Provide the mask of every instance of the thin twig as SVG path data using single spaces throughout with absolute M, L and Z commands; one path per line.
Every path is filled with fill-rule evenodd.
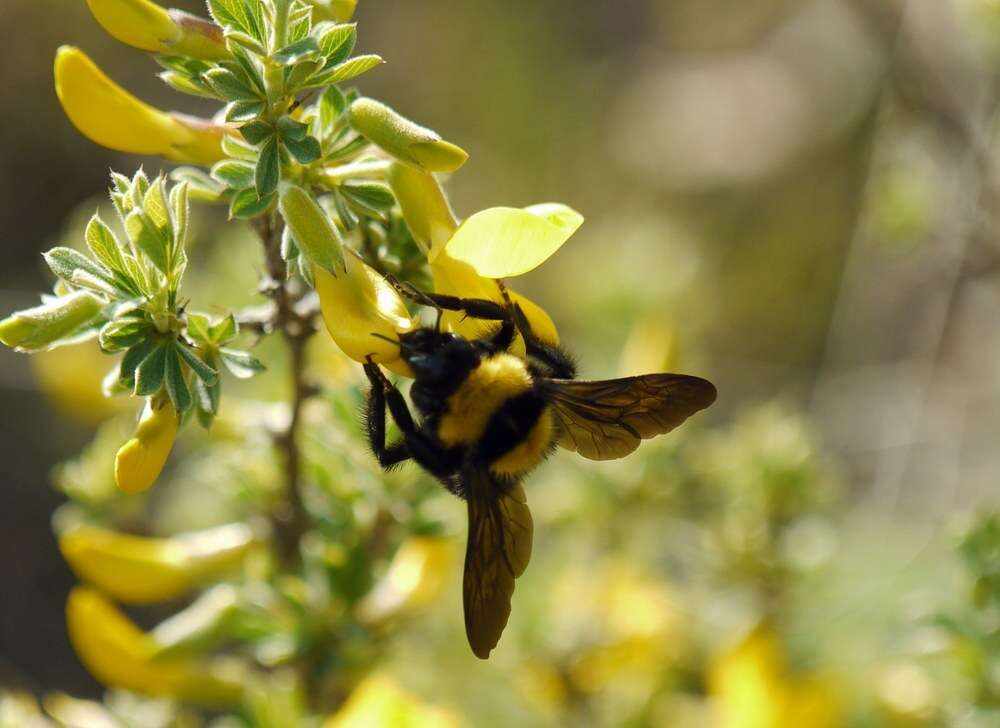
M 281 255 L 282 222 L 278 216 L 264 216 L 257 221 L 256 228 L 264 248 L 267 273 L 261 284 L 261 291 L 271 298 L 273 305 L 269 310 L 256 310 L 257 315 L 268 315 L 269 319 L 257 318 L 262 332 L 281 331 L 289 353 L 289 369 L 292 387 L 289 416 L 286 428 L 276 436 L 275 443 L 283 452 L 286 478 L 285 499 L 272 513 L 272 523 L 282 558 L 287 562 L 298 560 L 300 540 L 310 524 L 302 493 L 302 459 L 298 441 L 298 433 L 304 402 L 315 393 L 315 389 L 305 380 L 305 347 L 309 338 L 315 331 L 314 321 L 317 308 L 309 297 L 297 291 L 287 279 L 286 265 Z

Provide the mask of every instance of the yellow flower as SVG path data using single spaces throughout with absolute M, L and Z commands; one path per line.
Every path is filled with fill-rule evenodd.
M 778 636 L 769 626 L 761 625 L 738 644 L 718 657 L 711 668 L 709 676 L 709 691 L 718 708 L 717 728 L 838 728 L 844 725 L 842 701 L 833 682 L 827 677 L 817 674 L 794 676 L 788 673 L 785 655 Z
M 143 103 L 109 79 L 86 54 L 74 47 L 64 46 L 57 51 L 54 68 L 56 91 L 65 112 L 79 131 L 96 143 L 121 152 L 161 156 L 171 161 L 205 165 L 210 165 L 223 158 L 221 143 L 227 127 L 205 120 L 160 110 Z
M 437 180 L 428 173 L 397 163 L 390 168 L 389 181 L 397 197 L 410 230 L 427 255 L 437 292 L 456 296 L 482 298 L 499 302 L 503 300 L 495 279 L 520 275 L 534 269 L 557 251 L 582 224 L 583 217 L 566 206 L 555 204 L 538 205 L 522 210 L 511 208 L 492 208 L 475 214 L 461 224 L 456 220 Z M 559 339 L 554 323 L 541 307 L 520 294 L 511 292 L 514 300 L 520 304 L 535 334 L 547 343 L 558 344 Z M 449 328 L 467 337 L 480 336 L 486 327 L 480 322 L 465 318 L 462 314 L 446 313 L 443 319 Z
M 228 57 L 222 29 L 210 21 L 178 10 L 167 10 L 148 0 L 86 0 L 93 15 L 109 34 L 123 43 L 149 52 L 188 56 L 208 60 L 216 60 Z
M 461 724 L 457 717 L 449 711 L 424 704 L 412 696 L 404 692 L 387 676 L 377 674 L 368 677 L 353 691 L 344 706 L 324 723 L 324 728 L 369 728 L 373 726 L 391 726 L 395 728 L 458 728 Z
M 122 723 L 106 708 L 100 703 L 88 700 L 78 699 L 64 693 L 52 693 L 45 696 L 43 703 L 46 712 L 58 721 L 60 725 L 75 728 L 79 726 L 84 726 L 88 728 L 121 728 Z
M 675 327 L 669 321 L 663 322 L 662 316 L 651 312 L 638 320 L 632 327 L 619 358 L 619 374 L 624 377 L 656 372 L 676 371 L 678 360 L 678 345 Z
M 352 126 L 372 142 L 401 162 L 426 172 L 452 172 L 464 165 L 469 155 L 459 147 L 442 139 L 436 132 L 420 126 L 399 114 L 383 103 L 367 98 L 361 98 L 352 103 L 349 113 Z
M 430 603 L 440 591 L 446 575 L 449 571 L 453 556 L 453 543 L 447 538 L 417 536 L 409 539 L 399 547 L 385 576 L 377 582 L 373 589 L 358 605 L 358 616 L 361 621 L 367 623 L 377 623 L 401 613 L 422 608 Z
M 153 661 L 152 657 L 158 648 L 155 641 L 135 625 L 98 591 L 88 587 L 76 587 L 71 592 L 66 606 L 69 636 L 76 652 L 86 669 L 102 684 L 153 696 L 174 698 L 201 705 L 220 706 L 236 704 L 242 696 L 243 674 L 228 664 L 205 662 L 191 658 Z
M 357 4 L 357 0 L 311 0 L 319 14 L 340 22 L 347 22 L 353 17 Z
M 198 587 L 221 577 L 239 567 L 255 543 L 250 529 L 242 524 L 232 524 L 221 527 L 164 538 L 148 538 L 124 534 L 89 526 L 72 527 L 60 536 L 59 545 L 65 559 L 77 577 L 125 604 L 146 604 L 167 601 L 181 597 Z
M 114 360 L 102 353 L 92 340 L 34 354 L 30 359 L 33 375 L 39 387 L 61 411 L 81 422 L 96 425 L 124 410 L 127 400 L 120 398 L 109 398 L 104 395 L 102 383 Z
M 172 449 L 180 423 L 176 412 L 168 401 L 157 398 L 152 398 L 148 400 L 133 437 L 119 449 L 115 462 L 115 480 L 119 488 L 126 493 L 133 494 L 143 492 L 153 485 L 160 474 Z

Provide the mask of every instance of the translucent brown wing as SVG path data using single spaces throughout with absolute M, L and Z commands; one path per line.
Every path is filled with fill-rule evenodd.
M 515 581 L 524 571 L 530 559 L 532 546 L 533 524 L 522 486 L 518 484 L 504 488 L 485 471 L 477 471 L 462 475 L 465 480 L 469 519 L 469 526 L 463 585 L 464 609 L 467 638 L 475 655 L 485 660 L 497 643 L 508 621 Z
M 716 399 L 716 387 L 704 379 L 679 374 L 653 374 L 612 380 L 588 381 L 548 379 L 543 380 L 559 428 L 558 445 L 593 460 L 606 460 L 620 458 L 634 451 L 642 440 L 670 432 L 695 413 L 710 406 Z

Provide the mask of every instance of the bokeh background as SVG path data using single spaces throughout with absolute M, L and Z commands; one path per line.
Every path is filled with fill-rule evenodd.
M 560 200 L 583 212 L 589 222 L 557 256 L 519 286 L 548 309 L 588 376 L 607 376 L 652 363 L 703 375 L 717 383 L 721 397 L 688 444 L 652 446 L 625 463 L 594 465 L 561 457 L 538 473 L 528 489 L 540 512 L 539 553 L 514 602 L 526 615 L 504 639 L 531 645 L 577 644 L 563 633 L 597 618 L 573 612 L 602 574 L 660 575 L 665 592 L 653 633 L 671 647 L 645 656 L 655 664 L 705 664 L 763 613 L 781 613 L 790 662 L 832 669 L 852 696 L 857 683 L 869 683 L 867 717 L 881 713 L 869 705 L 909 701 L 927 713 L 941 703 L 919 663 L 935 639 L 920 628 L 927 614 L 960 607 L 967 594 L 954 544 L 969 516 L 996 500 L 1000 414 L 997 323 L 1000 304 L 995 110 L 1000 59 L 1000 6 L 991 0 L 628 0 L 618 2 L 459 0 L 362 0 L 358 13 L 361 49 L 382 54 L 388 63 L 358 85 L 469 150 L 472 161 L 447 183 L 460 216 L 490 206 Z M 29 306 L 50 283 L 39 254 L 102 201 L 109 168 L 158 170 L 160 161 L 116 154 L 87 142 L 64 118 L 52 88 L 51 63 L 58 44 L 80 45 L 125 88 L 162 107 L 201 110 L 156 81 L 154 61 L 109 39 L 78 0 L 5 0 L 0 35 L 0 171 L 0 312 Z M 0 683 L 93 696 L 101 691 L 78 664 L 65 634 L 63 605 L 73 579 L 58 554 L 49 519 L 63 497 L 50 486 L 50 470 L 92 439 L 95 403 L 54 399 L 44 365 L 0 349 Z M 429 666 L 415 690 L 468 710 L 475 701 L 503 712 L 503 692 L 519 681 L 528 686 L 512 714 L 530 723 L 562 720 L 577 699 L 599 724 L 620 725 L 638 701 L 649 724 L 682 725 L 676 696 L 706 689 L 675 676 L 669 690 L 594 702 L 586 692 L 611 695 L 611 677 L 572 678 L 579 656 L 499 651 L 498 665 L 470 667 L 461 645 L 442 657 L 414 637 L 397 654 L 398 664 Z M 220 228 L 221 210 L 199 214 L 205 247 Z M 471 671 L 471 688 L 439 687 Z M 759 607 L 770 594 L 784 603 L 780 610 Z M 253 266 L 233 280 L 253 282 Z M 701 641 L 686 646 L 688 624 Z M 763 558 L 759 544 L 782 551 Z

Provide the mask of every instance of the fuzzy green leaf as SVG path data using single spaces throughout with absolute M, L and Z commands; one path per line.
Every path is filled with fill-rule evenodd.
M 246 352 L 232 349 L 221 349 L 220 354 L 223 362 L 229 371 L 238 378 L 243 379 L 248 379 L 262 372 L 266 369 L 262 363 L 254 357 Z
M 255 172 L 255 185 L 258 196 L 262 198 L 269 196 L 275 192 L 280 181 L 280 159 L 277 141 L 272 138 L 265 142 L 261 150 Z
M 149 353 L 138 366 L 136 372 L 134 394 L 138 396 L 151 396 L 159 392 L 163 385 L 167 355 L 170 345 L 160 341 Z
M 180 356 L 191 369 L 197 377 L 208 385 L 214 384 L 218 379 L 218 373 L 201 359 L 191 349 L 179 343 L 175 348 Z
M 242 190 L 252 187 L 254 183 L 255 168 L 251 163 L 233 160 L 225 160 L 215 165 L 211 171 L 211 176 L 223 184 L 233 189 Z
M 187 383 L 185 379 L 178 348 L 177 346 L 168 346 L 165 361 L 164 382 L 169 396 L 177 412 L 182 414 L 187 412 L 194 403 Z
M 238 191 L 231 201 L 229 214 L 231 218 L 246 219 L 254 218 L 266 211 L 273 204 L 277 194 L 273 194 L 260 198 L 254 187 Z

